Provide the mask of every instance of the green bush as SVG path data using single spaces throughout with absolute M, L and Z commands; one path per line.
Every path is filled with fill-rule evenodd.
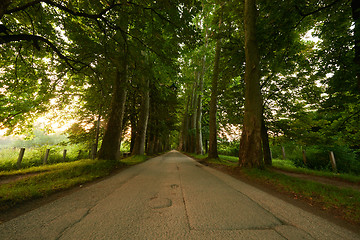
M 218 154 L 220 155 L 233 156 L 237 157 L 239 153 L 239 142 L 237 141 L 230 142 L 222 141 L 218 143 Z
M 299 156 L 302 160 L 302 147 L 297 144 L 293 142 L 288 142 L 281 145 L 270 146 L 272 154 L 272 158 L 282 159 L 283 157 L 281 147 L 283 146 L 285 150 L 286 159 L 295 159 Z
M 293 157 L 289 160 L 292 160 L 296 166 L 301 167 L 305 167 L 310 169 L 319 170 L 329 171 L 331 170 L 331 166 L 329 156 L 329 152 L 328 152 L 321 146 L 311 146 L 313 147 L 308 147 L 305 149 L 306 157 L 306 166 L 303 161 L 302 151 L 297 155 L 299 156 L 291 156 Z

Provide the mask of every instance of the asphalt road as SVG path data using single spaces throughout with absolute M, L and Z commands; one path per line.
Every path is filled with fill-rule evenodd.
M 213 169 L 203 166 L 175 150 L 166 154 L 125 170 L 112 177 L 57 200 L 0 225 L 0 239 L 22 239 L 77 239 L 193 239 L 360 239 L 359 235 L 291 205 L 277 198 Z

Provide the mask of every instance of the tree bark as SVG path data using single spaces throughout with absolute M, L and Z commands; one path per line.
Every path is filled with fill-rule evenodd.
M 99 111 L 99 112 L 95 127 L 96 127 L 95 140 L 94 147 L 95 145 L 94 151 L 95 156 L 94 157 L 98 156 L 97 155 L 99 142 L 100 129 L 101 117 L 101 106 L 100 104 Z
M 360 92 L 360 4 L 359 0 L 352 0 L 352 5 L 351 3 L 352 11 L 352 15 L 354 22 L 354 36 L 355 52 L 354 63 L 355 61 L 357 84 L 357 88 Z
M 180 135 L 179 146 L 179 151 L 187 151 L 188 134 L 189 128 L 188 129 L 189 122 L 188 113 L 189 111 L 190 95 L 188 95 L 187 102 L 185 109 Z
M 194 153 L 195 153 L 196 149 L 196 127 L 197 107 L 197 102 L 198 97 L 197 92 L 197 88 L 198 82 L 197 84 L 198 78 L 198 74 L 196 71 L 195 77 L 195 81 L 193 87 L 192 94 L 191 109 L 191 113 L 189 121 L 190 121 L 190 131 L 188 144 L 188 148 L 189 152 Z
M 217 123 L 216 119 L 217 109 L 218 85 L 219 74 L 220 72 L 219 65 L 220 59 L 221 43 L 221 39 L 219 35 L 216 41 L 215 54 L 213 74 L 212 78 L 211 93 L 210 107 L 209 116 L 209 143 L 208 158 L 219 158 L 217 148 Z M 221 12 L 221 16 L 219 20 L 219 34 L 221 30 L 222 20 L 222 6 L 220 10 Z
M 99 159 L 116 160 L 120 157 L 120 140 L 122 129 L 122 125 L 125 108 L 126 95 L 127 91 L 127 70 L 126 61 L 124 61 L 123 64 L 124 65 L 122 69 L 116 71 L 116 76 L 112 98 L 111 107 L 109 118 L 106 129 L 104 134 L 103 141 L 101 147 L 99 151 Z
M 137 126 L 137 130 L 136 135 L 134 146 L 132 153 L 132 155 L 144 155 L 145 151 L 145 145 L 147 128 L 149 115 L 150 101 L 149 92 L 150 94 L 149 81 L 147 78 L 145 85 L 142 96 L 142 103 L 140 108 L 139 119 Z
M 256 18 L 257 12 L 255 0 L 245 0 L 244 24 L 245 28 L 245 53 L 246 57 L 245 80 L 245 106 L 244 121 L 239 150 L 239 167 L 262 167 L 263 163 L 262 142 L 261 138 L 262 102 L 262 98 L 260 90 L 260 76 L 259 61 L 260 59 L 258 46 L 256 36 Z
M 197 101 L 196 118 L 196 148 L 195 150 L 196 154 L 203 154 L 202 134 L 201 124 L 202 114 L 202 101 L 203 83 L 203 76 L 200 76 L 199 89 L 199 93 Z
M 264 118 L 263 116 L 262 121 L 261 132 L 262 146 L 264 157 L 264 161 L 265 165 L 270 166 L 272 165 L 272 159 L 271 152 L 269 144 L 269 140 L 268 136 L 267 129 Z
M 202 118 L 202 100 L 203 94 L 204 78 L 206 63 L 206 56 L 205 53 L 201 60 L 201 69 L 199 77 L 198 92 L 197 114 L 196 119 L 196 154 L 203 154 L 203 149 L 202 128 L 201 124 Z M 206 48 L 208 44 L 208 39 L 207 28 L 206 26 L 205 43 L 205 48 Z

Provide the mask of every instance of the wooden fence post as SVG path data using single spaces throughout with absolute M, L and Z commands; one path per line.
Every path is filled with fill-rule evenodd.
M 50 149 L 46 149 L 46 152 L 43 160 L 43 164 L 46 165 L 47 163 L 47 162 L 49 155 Z
M 337 169 L 335 157 L 333 151 L 330 151 L 329 156 L 330 154 L 330 159 L 333 171 L 336 172 L 337 172 Z
M 22 162 L 25 150 L 25 148 L 21 148 L 20 151 L 19 156 L 17 162 L 17 168 L 20 168 L 21 166 L 21 162 Z
M 93 144 L 92 148 L 92 152 L 91 156 L 92 154 L 91 158 L 94 159 L 96 158 L 96 153 L 97 155 L 96 151 L 96 147 L 97 149 L 96 144 Z
M 304 150 L 302 150 L 303 161 L 305 166 L 307 165 L 306 151 Z
M 82 150 L 79 150 L 78 155 L 77 159 L 78 157 L 78 160 L 81 159 Z
M 282 155 L 283 160 L 285 160 L 286 159 L 285 148 L 282 146 L 281 145 Z
M 66 160 L 66 158 L 67 150 L 64 150 L 63 153 L 63 162 L 67 161 Z

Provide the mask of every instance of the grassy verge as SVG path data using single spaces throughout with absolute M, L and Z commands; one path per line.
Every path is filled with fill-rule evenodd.
M 278 191 L 291 194 L 296 199 L 298 198 L 306 201 L 311 205 L 315 205 L 325 210 L 330 210 L 335 212 L 348 221 L 360 224 L 360 192 L 355 190 L 339 188 L 335 186 L 323 184 L 311 181 L 299 179 L 294 177 L 287 176 L 283 174 L 273 172 L 267 169 L 263 170 L 257 169 L 243 169 L 242 172 L 249 178 L 272 186 Z
M 0 172 L 0 176 L 25 175 L 23 178 L 17 181 L 0 185 L 0 211 L 8 209 L 22 202 L 33 199 L 44 197 L 58 191 L 68 189 L 73 187 L 108 175 L 115 170 L 130 165 L 134 165 L 146 160 L 147 156 L 133 156 L 119 161 L 93 160 L 83 160 L 46 166 L 36 167 L 20 170 L 5 172 Z M 30 173 L 39 173 L 28 177 L 24 174 L 28 174 Z
M 288 160 L 277 159 L 273 159 L 273 167 L 278 169 L 296 173 L 300 173 L 305 174 L 317 176 L 331 178 L 351 182 L 356 183 L 360 183 L 360 176 L 353 175 L 349 174 L 342 174 L 324 171 L 318 171 L 304 168 L 300 168 L 295 166 L 292 161 Z M 229 166 L 237 166 L 238 161 L 238 157 L 219 155 L 220 159 L 208 159 L 207 162 L 216 164 L 218 163 Z M 190 153 L 185 153 L 188 155 L 197 159 L 202 160 L 208 157 L 206 155 L 198 155 Z
M 346 174 L 342 173 L 342 174 L 325 171 L 319 171 L 303 168 L 301 168 L 294 166 L 293 162 L 289 160 L 275 159 L 273 159 L 273 167 L 283 170 L 296 173 L 301 173 L 311 175 L 337 179 L 355 183 L 360 183 L 360 176 L 352 175 L 350 174 Z
M 276 190 L 283 193 L 291 194 L 296 199 L 301 199 L 324 210 L 329 210 L 349 221 L 355 223 L 360 224 L 360 192 L 350 189 L 344 189 L 311 181 L 300 179 L 271 171 L 271 169 L 266 169 L 262 170 L 258 169 L 247 169 L 235 170 L 238 161 L 236 157 L 220 156 L 220 160 L 211 159 L 207 162 L 218 165 L 225 165 L 234 172 L 253 181 L 273 187 Z M 315 175 L 328 176 L 327 174 L 317 173 L 319 171 L 311 171 L 311 173 Z M 276 160 L 274 166 L 280 166 L 276 162 Z M 308 170 L 302 173 L 309 173 Z M 190 155 L 196 158 L 196 155 Z M 285 169 L 288 170 L 289 166 Z

